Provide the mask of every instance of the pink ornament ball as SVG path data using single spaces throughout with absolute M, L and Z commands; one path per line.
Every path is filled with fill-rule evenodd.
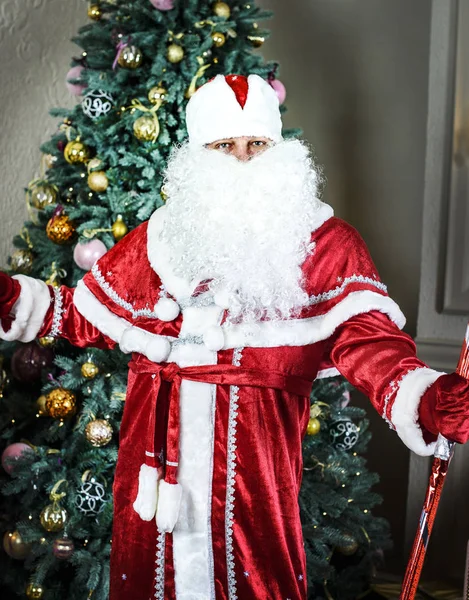
M 173 9 L 174 5 L 174 0 L 150 0 L 151 4 L 157 9 L 163 11 L 168 11 Z
M 80 79 L 84 68 L 83 66 L 78 65 L 71 68 L 68 72 L 66 76 L 66 84 L 67 88 L 72 95 L 77 96 L 81 95 L 87 86 L 83 84 L 74 84 L 69 81 L 75 79 Z
M 271 87 L 275 90 L 275 91 L 279 100 L 279 104 L 283 104 L 285 102 L 286 96 L 286 89 L 284 85 L 280 80 L 276 79 L 275 79 L 270 82 Z
M 12 473 L 14 469 L 14 465 L 9 461 L 14 460 L 19 460 L 19 459 L 23 453 L 29 453 L 33 452 L 30 446 L 24 443 L 20 442 L 18 443 L 14 443 L 6 447 L 2 455 L 1 461 L 4 469 L 8 474 Z
M 75 247 L 73 254 L 74 261 L 80 268 L 87 271 L 90 270 L 97 260 L 101 258 L 108 250 L 102 241 L 98 239 L 95 239 L 87 243 L 78 243 Z

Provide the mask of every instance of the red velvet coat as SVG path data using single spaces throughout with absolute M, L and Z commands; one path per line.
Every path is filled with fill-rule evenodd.
M 302 267 L 310 301 L 298 318 L 252 325 L 228 325 L 222 300 L 206 291 L 199 281 L 188 282 L 173 274 L 167 248 L 158 237 L 164 222 L 164 207 L 155 212 L 151 219 L 130 233 L 95 265 L 74 290 L 61 287 L 45 317 L 40 334 L 62 335 L 78 346 L 114 347 L 133 352 L 120 438 L 120 447 L 114 487 L 115 511 L 111 567 L 111 600 L 210 600 L 306 599 L 305 557 L 297 499 L 302 477 L 301 443 L 309 418 L 309 389 L 314 378 L 339 372 L 371 398 L 371 402 L 409 447 L 420 454 L 432 454 L 433 443 L 426 443 L 418 424 L 418 406 L 421 396 L 439 375 L 416 358 L 413 340 L 400 331 L 406 321 L 398 306 L 390 299 L 360 235 L 323 204 L 312 237 L 316 247 Z M 148 483 L 141 473 L 155 473 L 158 468 L 160 494 L 156 522 L 152 508 L 135 501 Z M 19 276 L 23 289 L 29 285 L 27 277 Z M 183 491 L 180 506 L 177 491 L 176 481 Z

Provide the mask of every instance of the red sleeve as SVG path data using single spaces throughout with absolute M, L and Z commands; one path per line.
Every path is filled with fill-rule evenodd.
M 59 288 L 50 288 L 52 294 L 54 298 L 44 320 L 42 327 L 38 334 L 38 338 L 49 335 L 65 338 L 75 346 L 80 347 L 95 347 L 103 349 L 111 349 L 115 347 L 116 343 L 108 337 L 103 334 L 84 317 L 78 311 L 73 302 L 74 289 L 62 286 Z
M 420 454 L 432 454 L 430 445 L 435 439 L 435 435 L 419 424 L 419 403 L 426 392 L 442 374 L 429 368 L 416 356 L 416 346 L 411 337 L 399 329 L 386 315 L 374 310 L 351 318 L 338 327 L 329 341 L 329 352 L 330 359 L 339 372 L 359 390 L 369 397 L 375 408 L 411 449 Z

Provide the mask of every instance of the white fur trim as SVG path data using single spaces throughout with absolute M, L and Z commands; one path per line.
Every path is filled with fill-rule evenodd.
M 156 521 L 158 529 L 161 532 L 171 533 L 176 525 L 178 519 L 181 506 L 182 494 L 182 487 L 179 483 L 175 484 L 171 484 L 162 479 L 159 483 L 159 495 L 158 504 L 156 512 Z
M 229 307 L 229 298 L 228 293 L 224 290 L 220 290 L 214 294 L 214 303 L 218 306 L 224 309 L 228 309 Z
M 171 321 L 177 318 L 180 312 L 180 308 L 178 304 L 173 300 L 169 298 L 161 297 L 154 307 L 154 312 L 160 320 L 167 322 Z
M 253 136 L 266 137 L 276 142 L 282 141 L 282 123 L 277 94 L 269 84 L 258 75 L 250 74 L 248 78 L 248 91 L 246 103 L 243 108 L 238 102 L 234 92 L 227 82 L 224 75 L 218 75 L 211 81 L 202 86 L 191 98 L 186 108 L 186 121 L 190 144 L 203 145 L 220 139 L 243 136 Z
M 139 480 L 137 497 L 133 504 L 133 507 L 142 520 L 149 521 L 155 517 L 158 498 L 158 488 L 159 474 L 157 469 L 142 463 L 139 474 Z
M 147 238 L 147 255 L 152 268 L 157 274 L 161 280 L 166 291 L 178 300 L 188 299 L 191 296 L 201 280 L 197 279 L 189 281 L 175 274 L 171 265 L 169 249 L 166 243 L 160 239 L 163 230 L 166 211 L 166 206 L 162 206 L 153 213 L 148 223 Z M 320 202 L 319 209 L 315 216 L 315 221 L 312 227 L 312 233 L 316 230 L 335 214 L 332 207 L 326 203 Z M 215 295 L 215 302 L 220 308 L 225 308 L 226 299 L 221 291 Z
M 425 392 L 443 373 L 426 367 L 422 367 L 409 372 L 401 379 L 391 412 L 391 420 L 396 429 L 398 435 L 408 448 L 417 454 L 423 456 L 428 456 L 433 454 L 435 449 L 435 443 L 426 444 L 423 438 L 422 431 L 418 424 L 419 417 L 418 412 L 420 401 L 422 396 Z
M 214 351 L 218 351 L 222 349 L 224 345 L 224 334 L 223 330 L 221 326 L 213 326 L 207 329 L 203 335 L 204 344 L 206 345 L 208 349 Z
M 51 295 L 48 286 L 42 281 L 23 275 L 16 275 L 12 277 L 20 283 L 21 289 L 20 295 L 12 308 L 12 313 L 14 320 L 9 331 L 5 332 L 0 324 L 0 339 L 7 341 L 14 341 L 29 342 L 35 339 L 41 328 L 51 303 Z
M 341 374 L 338 369 L 334 367 L 330 367 L 330 368 L 323 369 L 317 372 L 316 379 L 322 379 L 332 377 L 341 376 Z
M 155 334 L 134 326 L 126 320 L 114 314 L 93 295 L 81 279 L 75 289 L 73 301 L 77 309 L 87 320 L 104 334 L 120 345 L 123 352 L 137 352 L 144 355 L 153 362 L 161 362 L 168 357 L 171 347 L 170 340 L 176 339 Z
M 302 346 L 312 344 L 330 337 L 337 327 L 354 316 L 375 310 L 385 313 L 401 329 L 405 324 L 405 317 L 396 303 L 389 297 L 367 290 L 351 293 L 332 308 L 326 314 L 310 318 L 275 321 L 265 321 L 252 324 L 223 325 L 224 341 L 223 349 L 229 349 L 239 347 L 259 347 Z

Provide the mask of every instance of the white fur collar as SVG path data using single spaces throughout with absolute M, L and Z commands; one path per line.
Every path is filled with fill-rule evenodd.
M 162 206 L 154 212 L 149 221 L 147 233 L 147 250 L 148 258 L 152 268 L 160 278 L 165 288 L 177 301 L 190 297 L 201 280 L 197 279 L 190 281 L 175 274 L 170 261 L 169 249 L 166 243 L 161 240 L 161 233 L 163 229 L 166 211 L 166 207 Z M 333 216 L 334 212 L 331 206 L 326 203 L 320 202 L 316 220 L 312 232 L 319 228 L 323 223 Z

